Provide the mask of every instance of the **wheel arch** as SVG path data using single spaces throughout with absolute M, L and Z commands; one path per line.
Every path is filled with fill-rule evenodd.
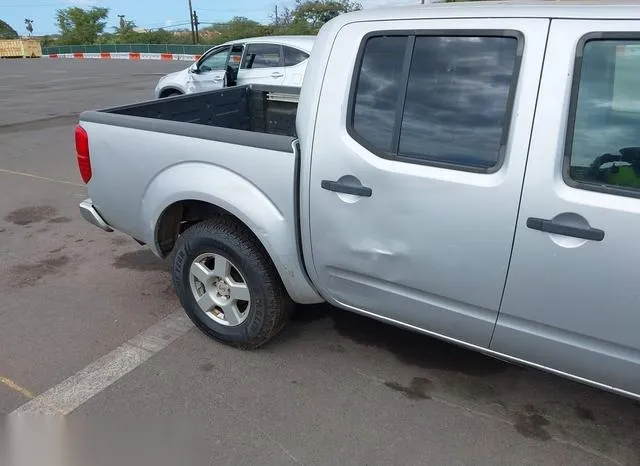
M 154 235 L 154 244 L 160 254 L 163 258 L 171 254 L 181 233 L 189 227 L 206 219 L 214 218 L 217 216 L 226 216 L 231 217 L 249 231 L 262 247 L 266 251 L 264 244 L 253 232 L 249 226 L 242 220 L 231 212 L 212 203 L 206 201 L 194 199 L 185 199 L 176 201 L 166 207 L 159 216 L 155 226 Z
M 203 220 L 219 216 L 232 217 L 248 231 L 262 247 L 274 265 L 291 298 L 296 302 L 303 304 L 319 303 L 323 301 L 307 277 L 298 249 L 295 231 L 296 225 L 291 212 L 281 212 L 267 195 L 250 182 L 237 174 L 216 166 L 188 163 L 181 166 L 175 166 L 157 177 L 148 187 L 143 200 L 143 228 L 146 232 L 145 239 L 159 257 L 167 257 L 173 251 L 178 237 L 186 228 Z M 212 184 L 211 180 L 224 180 L 224 183 Z
M 164 88 L 158 94 L 159 98 L 163 98 L 167 97 L 172 94 L 177 92 L 181 95 L 184 95 L 185 93 L 183 90 L 173 86 L 169 86 Z

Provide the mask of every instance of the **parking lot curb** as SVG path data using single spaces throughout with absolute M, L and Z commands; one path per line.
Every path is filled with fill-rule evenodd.
M 41 58 L 61 59 L 59 58 L 84 59 L 94 59 L 109 60 L 113 59 L 136 60 L 150 60 L 173 61 L 196 61 L 202 56 L 195 54 L 152 53 L 132 52 L 107 52 L 95 53 L 76 52 L 72 53 L 52 54 L 45 55 Z

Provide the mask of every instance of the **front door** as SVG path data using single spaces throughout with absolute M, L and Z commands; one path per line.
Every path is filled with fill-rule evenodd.
M 548 24 L 548 19 L 430 19 L 352 24 L 341 29 L 335 42 L 349 47 L 333 47 L 324 79 L 315 128 L 310 180 L 310 225 L 314 276 L 331 302 L 386 319 L 486 347 L 494 328 L 509 262 Z
M 213 50 L 201 58 L 196 65 L 194 72 L 190 72 L 187 87 L 187 93 L 192 93 L 209 91 L 223 88 L 225 84 L 225 75 L 231 48 L 230 46 L 225 46 Z
M 247 45 L 238 75 L 238 85 L 249 84 L 276 85 L 283 85 L 285 78 L 285 70 L 282 46 L 278 44 L 262 43 L 252 43 Z
M 636 268 L 640 267 L 640 116 L 640 21 L 603 21 L 553 20 L 551 29 L 528 163 L 511 265 L 499 318 L 491 348 L 559 371 L 623 390 L 640 394 L 640 292 Z

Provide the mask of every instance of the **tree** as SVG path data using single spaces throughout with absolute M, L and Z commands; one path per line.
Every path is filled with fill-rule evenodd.
M 137 43 L 140 38 L 140 34 L 133 29 L 137 26 L 134 21 L 127 20 L 126 21 L 122 15 L 119 22 L 119 26 L 113 28 L 118 38 L 118 43 Z
M 42 47 L 48 47 L 55 46 L 57 42 L 56 43 L 56 38 L 50 35 L 45 35 L 41 37 L 40 42 Z
M 133 32 L 135 32 L 134 29 L 136 26 L 135 22 L 121 18 L 120 23 L 119 21 L 119 26 L 113 28 L 116 34 L 121 34 L 119 35 L 127 34 Z
M 259 36 L 268 35 L 269 33 L 268 27 L 245 17 L 234 17 L 229 22 L 215 25 L 205 28 L 200 31 L 204 35 L 215 32 L 216 42 L 223 42 L 238 39 Z
M 92 44 L 96 42 L 99 34 L 103 33 L 106 26 L 109 9 L 101 7 L 95 7 L 85 10 L 79 7 L 70 7 L 63 9 L 56 10 L 56 20 L 60 33 L 60 44 Z
M 33 25 L 33 20 L 29 19 L 25 19 L 26 30 L 28 31 L 29 35 L 30 36 L 31 36 L 34 30 Z
M 161 28 L 157 30 L 147 32 L 142 34 L 144 38 L 146 43 L 153 44 L 168 44 L 178 42 L 187 43 L 191 43 L 191 39 L 190 32 L 187 36 L 180 38 L 176 38 L 176 36 L 171 32 Z
M 322 25 L 334 18 L 343 13 L 360 10 L 362 7 L 360 3 L 354 2 L 347 0 L 296 0 L 296 5 L 291 14 L 293 18 L 292 27 L 298 23 L 298 28 L 303 21 L 314 32 L 320 29 Z
M 4 21 L 0 20 L 0 39 L 13 39 L 18 38 L 18 35 L 16 31 Z
M 277 18 L 273 14 L 272 19 L 275 25 L 286 27 L 290 25 L 293 21 L 293 15 L 292 11 L 289 7 L 281 8 Z

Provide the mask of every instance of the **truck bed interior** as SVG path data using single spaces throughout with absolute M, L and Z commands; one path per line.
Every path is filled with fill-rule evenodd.
M 183 122 L 292 137 L 296 137 L 295 125 L 299 88 L 282 88 L 251 85 L 247 85 L 206 92 L 169 98 L 109 109 L 108 113 Z

